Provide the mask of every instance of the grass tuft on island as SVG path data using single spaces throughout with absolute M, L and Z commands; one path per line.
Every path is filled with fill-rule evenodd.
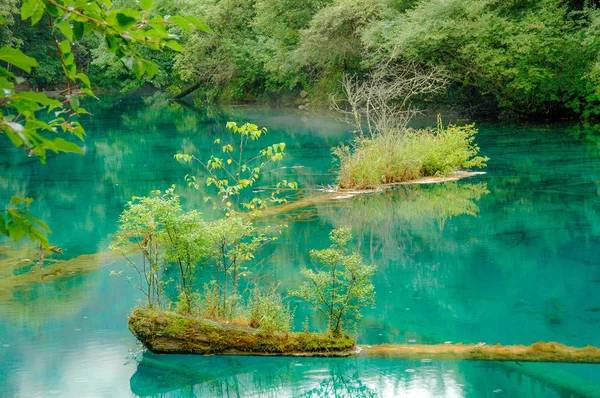
M 330 334 L 308 333 L 282 333 L 278 332 L 266 333 L 257 329 L 191 316 L 185 316 L 174 312 L 142 308 L 138 308 L 129 316 L 128 327 L 137 339 L 149 350 L 154 353 L 191 354 L 281 355 L 338 356 L 347 356 L 354 353 L 355 341 L 349 336 L 334 337 Z
M 473 124 L 461 126 L 450 125 L 445 128 L 439 123 L 437 128 L 432 129 L 392 131 L 381 132 L 371 137 L 358 136 L 353 142 L 352 147 L 341 146 L 334 149 L 334 155 L 339 159 L 340 167 L 338 173 L 339 188 L 360 190 L 373 189 L 388 184 L 400 183 L 420 179 L 424 177 L 441 177 L 457 171 L 486 167 L 487 157 L 478 156 L 479 148 L 474 142 L 477 130 Z

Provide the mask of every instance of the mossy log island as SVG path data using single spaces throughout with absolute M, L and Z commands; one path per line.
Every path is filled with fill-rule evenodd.
M 128 327 L 135 336 L 146 348 L 155 353 L 200 354 L 267 355 L 330 356 L 347 356 L 354 353 L 355 341 L 347 336 L 336 338 L 326 334 L 308 333 L 265 333 L 253 328 L 240 326 L 191 316 L 183 316 L 173 312 L 158 311 L 145 308 L 135 310 L 129 317 Z
M 355 345 L 354 340 L 347 336 L 336 338 L 326 334 L 310 333 L 265 333 L 253 328 L 238 326 L 191 316 L 185 316 L 172 312 L 159 311 L 148 309 L 137 309 L 130 315 L 128 325 L 130 330 L 145 347 L 154 353 L 189 354 L 259 355 L 314 356 L 421 359 L 454 360 L 476 360 L 532 362 L 555 362 L 600 364 L 600 348 L 592 346 L 582 348 L 572 347 L 553 342 L 538 342 L 530 346 L 518 345 L 511 346 L 476 344 L 442 344 L 434 345 L 412 344 Z

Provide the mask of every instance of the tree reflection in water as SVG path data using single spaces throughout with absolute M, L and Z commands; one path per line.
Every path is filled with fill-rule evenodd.
M 245 397 L 249 396 L 270 397 L 363 397 L 400 396 L 417 392 L 430 396 L 463 396 L 461 380 L 458 363 L 437 361 L 433 366 L 430 362 L 376 359 L 265 357 L 237 357 L 217 356 L 207 357 L 197 356 L 157 355 L 145 352 L 136 371 L 130 380 L 131 391 L 137 396 L 190 397 Z

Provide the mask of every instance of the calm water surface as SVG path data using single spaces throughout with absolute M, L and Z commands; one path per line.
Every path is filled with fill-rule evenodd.
M 391 191 L 314 205 L 283 217 L 288 224 L 278 245 L 266 249 L 254 277 L 292 288 L 301 282 L 299 267 L 308 263 L 308 249 L 325 247 L 330 229 L 349 224 L 355 232 L 355 246 L 368 261 L 378 265 L 376 306 L 366 309 L 358 331 L 360 343 L 444 342 L 529 344 L 542 339 L 573 345 L 600 344 L 600 145 L 570 126 L 508 127 L 481 125 L 478 144 L 490 159 L 487 174 L 456 183 L 425 186 L 404 186 Z M 109 276 L 111 270 L 128 272 L 123 261 L 112 262 L 96 255 L 97 270 L 81 275 L 74 275 L 52 283 L 26 285 L 0 295 L 0 397 L 238 396 L 243 397 L 297 396 L 524 397 L 600 396 L 600 367 L 584 365 L 534 364 L 353 359 L 163 356 L 140 352 L 126 325 L 126 316 L 140 296 L 121 278 Z M 16 193 L 37 198 L 32 210 L 53 228 L 52 242 L 64 249 L 63 259 L 106 252 L 120 212 L 129 198 L 176 184 L 187 208 L 202 208 L 202 194 L 187 189 L 182 177 L 191 170 L 173 160 L 173 153 L 191 150 L 205 157 L 214 150 L 213 140 L 226 134 L 224 126 L 227 120 L 251 121 L 270 129 L 263 145 L 283 141 L 288 145 L 286 161 L 266 177 L 265 185 L 282 178 L 297 180 L 302 188 L 298 196 L 312 195 L 315 188 L 334 183 L 330 148 L 350 136 L 347 127 L 330 117 L 247 107 L 198 112 L 161 102 L 145 103 L 139 98 L 93 104 L 94 118 L 87 122 L 86 156 L 64 155 L 50 158 L 45 166 L 13 149 L 6 138 L 0 142 L 0 203 Z M 298 330 L 307 317 L 313 330 L 325 327 L 323 321 L 300 302 L 294 302 Z M 11 248 L 0 248 L 0 257 L 10 256 Z

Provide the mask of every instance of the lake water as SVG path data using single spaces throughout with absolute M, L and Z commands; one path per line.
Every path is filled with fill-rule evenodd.
M 354 230 L 354 245 L 369 263 L 376 264 L 376 305 L 366 310 L 357 331 L 360 344 L 438 342 L 525 344 L 543 340 L 578 346 L 600 345 L 600 148 L 595 137 L 570 126 L 503 126 L 482 124 L 477 141 L 484 155 L 491 157 L 486 174 L 457 182 L 424 186 L 403 186 L 386 192 L 316 204 L 283 216 L 288 225 L 281 239 L 262 254 L 262 263 L 253 278 L 281 283 L 284 289 L 301 284 L 300 267 L 309 263 L 308 250 L 326 247 L 330 229 L 348 224 Z M 600 366 L 584 365 L 358 359 L 165 356 L 142 353 L 126 326 L 127 315 L 140 296 L 121 278 L 109 276 L 112 270 L 128 272 L 123 260 L 107 264 L 97 255 L 97 270 L 80 275 L 73 275 L 51 283 L 35 283 L 0 295 L 0 397 L 79 397 L 178 396 L 293 397 L 299 396 L 528 397 L 600 396 Z M 270 129 L 262 145 L 286 141 L 288 157 L 265 179 L 264 186 L 283 178 L 300 182 L 299 197 L 315 194 L 318 188 L 334 183 L 330 148 L 350 137 L 349 128 L 330 116 L 250 107 L 196 111 L 160 101 L 129 98 L 92 104 L 93 118 L 87 121 L 86 155 L 51 156 L 45 166 L 14 149 L 6 138 L 0 141 L 0 203 L 5 203 L 14 193 L 34 197 L 33 213 L 52 227 L 51 242 L 64 249 L 63 259 L 106 252 L 119 215 L 128 199 L 176 184 L 186 208 L 203 208 L 202 194 L 185 187 L 184 176 L 192 170 L 172 159 L 176 152 L 191 151 L 205 157 L 214 151 L 213 140 L 226 134 L 226 121 L 250 121 Z M 324 329 L 323 320 L 300 302 L 295 301 L 297 330 L 307 318 L 313 329 Z M 0 259 L 9 255 L 6 247 L 0 249 Z

